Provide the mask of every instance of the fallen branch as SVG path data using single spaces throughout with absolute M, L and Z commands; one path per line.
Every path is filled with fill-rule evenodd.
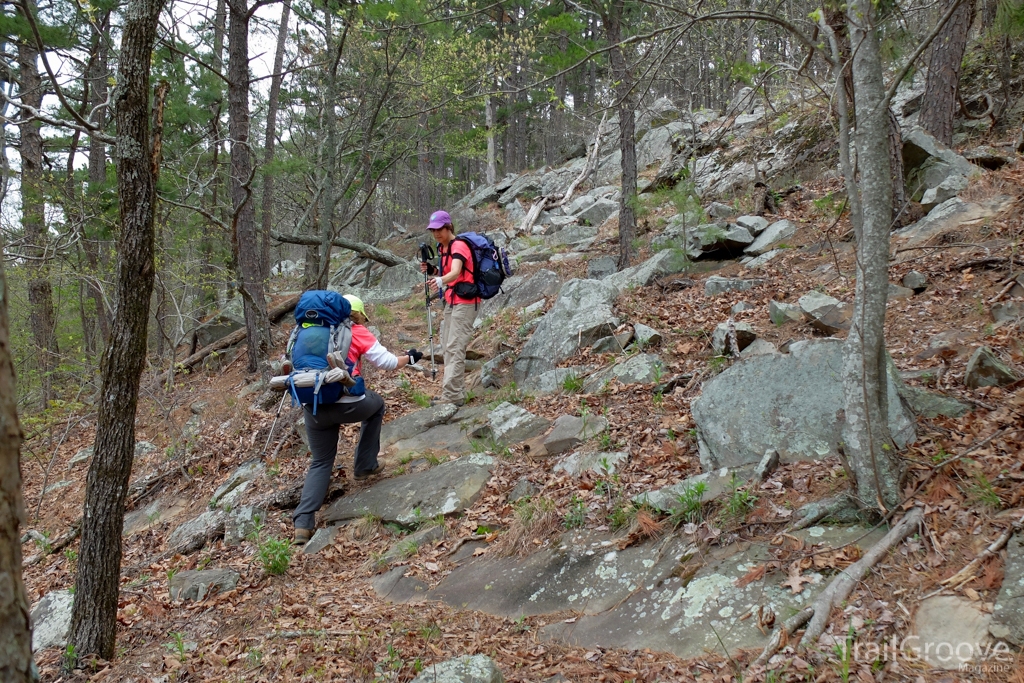
M 395 266 L 411 263 L 405 259 L 398 256 L 389 251 L 364 243 L 340 237 L 336 237 L 331 241 L 334 246 L 350 250 L 365 258 L 379 262 L 387 266 Z M 283 243 L 310 246 L 318 246 L 322 243 L 319 237 L 310 235 L 289 235 L 277 232 L 271 232 L 272 239 L 278 243 Z
M 475 541 L 482 541 L 486 539 L 486 534 L 475 534 L 458 539 L 455 543 L 451 550 L 446 553 L 450 556 L 454 554 L 464 543 Z
M 72 525 L 70 529 L 51 543 L 48 548 L 25 559 L 22 565 L 23 568 L 29 567 L 39 563 L 46 557 L 63 549 L 74 541 L 80 535 L 81 529 L 82 518 L 78 518 Z
M 988 558 L 993 556 L 1005 547 L 1014 532 L 1020 529 L 1024 521 L 1024 517 L 1015 522 L 987 548 L 966 566 L 952 576 L 942 581 L 941 585 L 947 587 L 958 588 L 975 577 L 974 573 Z

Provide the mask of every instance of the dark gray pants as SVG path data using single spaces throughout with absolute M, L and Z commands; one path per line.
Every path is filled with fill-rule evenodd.
M 322 505 L 330 485 L 339 439 L 340 425 L 363 422 L 355 455 L 354 473 L 359 474 L 370 472 L 378 466 L 377 456 L 380 449 L 380 434 L 385 408 L 384 400 L 375 392 L 367 390 L 363 400 L 352 403 L 338 403 L 318 406 L 316 416 L 310 407 L 304 408 L 304 418 L 312 459 L 305 481 L 299 505 L 293 514 L 293 523 L 296 528 L 315 529 L 315 513 Z

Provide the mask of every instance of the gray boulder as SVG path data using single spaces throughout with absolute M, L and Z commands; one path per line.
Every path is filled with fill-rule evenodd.
M 717 325 L 712 336 L 712 348 L 716 355 L 732 354 L 729 338 L 730 327 L 734 330 L 738 349 L 740 353 L 758 338 L 750 324 L 745 322 L 725 322 Z
M 734 224 L 719 223 L 694 226 L 688 233 L 689 242 L 687 246 L 693 251 L 698 251 L 704 254 L 713 254 L 717 252 L 729 252 L 743 250 L 755 240 L 747 229 Z
M 697 425 L 700 456 L 705 470 L 757 463 L 769 448 L 777 448 L 783 461 L 823 458 L 837 453 L 837 445 L 841 442 L 845 397 L 841 379 L 843 341 L 826 339 L 801 341 L 791 344 L 789 354 L 770 354 L 753 356 L 736 363 L 706 383 L 701 396 L 692 403 L 692 412 Z M 915 439 L 914 421 L 900 399 L 895 378 L 888 376 L 889 428 L 897 446 L 902 448 Z
M 849 330 L 852 316 L 852 305 L 840 301 L 821 292 L 813 291 L 799 298 L 798 304 L 805 317 L 813 327 L 827 334 L 834 334 L 842 330 Z
M 937 206 L 950 199 L 955 197 L 968 187 L 969 181 L 966 176 L 958 174 L 952 174 L 943 179 L 939 184 L 934 187 L 926 189 L 922 195 L 920 201 L 921 207 L 927 213 Z
M 191 570 L 175 573 L 169 580 L 169 594 L 172 601 L 181 600 L 188 600 L 201 601 L 214 592 L 224 592 L 235 589 L 239 579 L 239 574 L 233 570 L 225 569 L 213 569 L 211 570 Z
M 411 683 L 504 683 L 504 677 L 494 661 L 485 655 L 461 656 L 460 657 L 435 664 L 425 666 L 423 670 Z
M 634 335 L 634 342 L 643 347 L 658 346 L 663 340 L 661 333 L 654 329 L 646 325 L 637 322 L 633 327 Z
M 957 418 L 961 417 L 971 410 L 971 406 L 953 398 L 908 385 L 902 385 L 900 389 L 900 395 L 915 414 L 928 418 L 943 416 Z
M 911 271 L 902 278 L 901 282 L 903 286 L 912 290 L 916 293 L 921 293 L 928 287 L 928 277 L 917 271 Z
M 497 201 L 500 195 L 496 185 L 482 185 L 464 198 L 460 203 L 469 208 L 475 208 L 483 204 Z
M 405 526 L 415 526 L 436 516 L 456 514 L 474 503 L 482 492 L 490 478 L 494 460 L 489 455 L 473 454 L 435 466 L 427 470 L 383 480 L 369 488 L 338 500 L 329 507 L 322 517 L 329 523 L 358 518 L 368 514 L 378 516 L 385 522 L 392 522 Z
M 749 246 L 744 249 L 744 253 L 754 256 L 758 256 L 777 247 L 781 243 L 785 240 L 790 238 L 797 232 L 797 226 L 789 220 L 782 220 L 768 226 Z
M 996 322 L 1012 322 L 1024 318 L 1024 302 L 1014 301 L 1007 301 L 994 304 L 991 309 L 991 315 Z
M 668 160 L 674 153 L 673 142 L 675 138 L 690 127 L 680 122 L 673 122 L 653 129 L 646 133 L 636 146 L 637 170 L 641 171 L 657 163 L 661 163 Z
M 562 415 L 555 420 L 551 432 L 544 438 L 543 443 L 545 450 L 552 455 L 558 454 L 571 449 L 602 432 L 608 425 L 608 421 L 602 416 L 588 416 L 584 418 L 571 415 Z
M 251 483 L 265 472 L 266 467 L 260 459 L 252 459 L 240 465 L 214 493 L 210 501 L 211 506 L 228 508 L 236 506 Z
M 772 249 L 744 263 L 744 268 L 750 270 L 755 270 L 763 267 L 783 253 L 784 253 L 784 249 Z
M 889 301 L 912 298 L 915 290 L 892 283 L 889 283 L 887 293 L 887 301 Z
M 545 244 L 549 246 L 569 245 L 578 246 L 583 245 L 593 240 L 598 235 L 598 228 L 586 225 L 572 225 L 544 238 Z
M 179 553 L 186 554 L 202 548 L 209 541 L 222 535 L 225 527 L 225 513 L 220 510 L 208 510 L 193 519 L 178 526 L 169 536 L 167 540 L 167 547 Z
M 488 318 L 496 315 L 504 308 L 521 308 L 549 296 L 557 294 L 561 286 L 562 282 L 558 274 L 550 270 L 542 269 L 527 277 L 516 275 L 506 280 L 502 286 L 502 291 L 494 297 L 485 301 L 481 305 L 475 326 L 479 327 Z
M 554 369 L 557 364 L 568 358 L 580 348 L 589 346 L 597 340 L 610 334 L 618 325 L 618 319 L 613 315 L 612 304 L 618 293 L 617 289 L 603 281 L 585 280 L 571 280 L 562 286 L 557 301 L 541 320 L 532 336 L 522 348 L 513 370 L 515 382 L 521 383 L 529 377 Z
M 46 594 L 31 610 L 30 619 L 32 631 L 32 651 L 36 652 L 42 649 L 57 646 L 62 647 L 66 645 L 70 628 L 74 596 L 70 590 L 57 590 Z
M 223 305 L 220 311 L 198 326 L 195 330 L 199 346 L 204 347 L 244 327 L 245 323 L 243 305 L 241 298 L 237 297 L 230 300 Z
M 504 206 L 506 214 L 505 219 L 515 227 L 518 227 L 519 225 L 527 215 L 527 211 L 519 200 L 516 199 Z
M 1018 647 L 1024 646 L 1024 533 L 1017 532 L 1010 539 L 1006 547 L 1006 561 L 1004 567 L 1004 578 L 993 609 L 990 633 L 995 639 L 1007 641 Z
M 506 383 L 506 373 L 502 371 L 506 366 L 508 360 L 514 356 L 511 351 L 500 354 L 494 358 L 484 363 L 481 368 L 480 381 L 483 388 L 499 388 Z
M 759 236 L 769 225 L 769 221 L 761 216 L 741 216 L 736 219 L 736 224 L 746 229 L 755 237 Z
M 603 338 L 594 343 L 591 348 L 594 353 L 622 353 L 633 338 L 633 331 L 628 329 L 626 331 Z
M 601 390 L 610 381 L 617 380 L 623 384 L 649 384 L 659 381 L 665 371 L 660 357 L 655 354 L 642 353 L 627 358 L 593 374 L 584 383 L 584 390 L 588 393 L 594 393 Z
M 432 525 L 412 533 L 393 544 L 383 556 L 382 562 L 386 564 L 392 564 L 403 561 L 417 553 L 420 547 L 433 543 L 443 538 L 445 530 L 443 525 Z
M 504 206 L 510 204 L 519 197 L 528 193 L 534 195 L 538 193 L 541 187 L 540 183 L 541 175 L 539 171 L 524 174 L 516 178 L 509 187 L 498 197 L 498 203 Z
M 668 97 L 660 97 L 649 105 L 640 105 L 637 110 L 636 127 L 637 131 L 643 131 L 652 128 L 662 127 L 669 123 L 678 119 L 680 114 L 679 110 Z
M 596 202 L 596 198 L 589 194 L 585 195 L 582 195 L 571 200 L 568 204 L 563 207 L 563 211 L 566 216 L 575 216 Z
M 756 355 L 775 354 L 779 352 L 772 343 L 763 339 L 756 339 L 740 352 L 740 357 L 745 358 Z
M 611 215 L 619 210 L 619 203 L 605 199 L 599 199 L 586 208 L 579 212 L 576 216 L 579 222 L 583 224 L 598 227 L 602 225 Z
M 978 173 L 977 169 L 968 161 L 939 142 L 932 136 L 918 126 L 903 134 L 903 157 L 904 165 L 907 170 L 908 188 L 913 198 L 920 198 L 926 190 L 937 187 L 948 178 L 956 175 L 967 177 Z
M 718 202 L 713 202 L 706 208 L 706 212 L 709 217 L 713 219 L 723 219 L 734 215 L 735 211 L 731 206 Z
M 76 464 L 87 461 L 94 455 L 94 445 L 89 446 L 81 449 L 69 460 L 67 467 L 69 469 Z M 157 451 L 158 447 L 147 441 L 138 441 L 135 445 L 133 458 L 138 458 Z
M 382 426 L 380 442 L 383 449 L 403 439 L 407 439 L 426 431 L 434 426 L 446 423 L 454 416 L 458 409 L 454 404 L 442 403 L 404 415 Z
M 531 376 L 524 380 L 520 385 L 523 391 L 532 395 L 547 395 L 562 392 L 564 388 L 567 378 L 582 378 L 591 372 L 593 368 L 589 366 L 577 366 L 566 368 L 558 368 L 536 375 Z
M 545 418 L 537 416 L 514 404 L 507 402 L 503 402 L 490 411 L 488 420 L 493 437 L 497 442 L 507 445 L 518 443 L 541 433 L 552 423 Z
M 729 278 L 718 276 L 710 276 L 705 282 L 705 296 L 710 297 L 733 291 L 747 291 L 766 283 L 764 279 L 751 279 Z
M 685 252 L 680 249 L 665 249 L 641 264 L 625 269 L 607 277 L 601 282 L 615 288 L 616 294 L 630 287 L 646 286 L 658 279 L 665 276 L 683 272 L 690 267 L 691 261 Z
M 974 389 L 987 386 L 1002 386 L 1016 381 L 1017 377 L 1012 368 L 1000 360 L 988 346 L 982 346 L 975 351 L 968 362 L 964 382 L 970 388 Z
M 771 300 L 769 304 L 769 317 L 773 324 L 780 326 L 793 322 L 801 322 L 803 319 L 802 309 L 797 305 Z
M 701 489 L 701 503 L 711 502 L 731 490 L 733 482 L 744 483 L 751 478 L 754 466 L 747 465 L 740 468 L 722 468 L 692 476 L 663 488 L 638 494 L 633 497 L 633 502 L 638 505 L 648 505 L 661 512 L 670 514 L 680 507 L 680 497 L 695 497 L 697 491 Z
M 237 545 L 255 531 L 257 527 L 267 520 L 268 515 L 265 509 L 252 505 L 242 505 L 229 510 L 224 517 L 224 539 L 225 545 L 232 546 Z
M 592 259 L 588 262 L 587 278 L 594 280 L 601 280 L 610 275 L 614 274 L 617 269 L 617 262 L 615 258 L 610 256 L 604 256 Z
M 625 451 L 606 452 L 600 451 L 587 453 L 575 453 L 568 456 L 555 465 L 553 469 L 574 476 L 579 476 L 585 472 L 589 471 L 601 476 L 614 475 L 629 459 L 629 453 Z

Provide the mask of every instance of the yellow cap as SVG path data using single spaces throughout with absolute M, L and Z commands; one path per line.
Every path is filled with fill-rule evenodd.
M 342 297 L 349 301 L 352 311 L 361 313 L 368 323 L 369 319 L 366 313 L 364 304 L 360 298 L 350 294 L 347 294 Z

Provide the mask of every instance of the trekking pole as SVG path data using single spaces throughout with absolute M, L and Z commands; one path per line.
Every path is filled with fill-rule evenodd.
M 284 401 L 288 395 L 288 391 L 286 389 L 282 394 L 281 400 L 279 403 L 271 429 L 264 447 L 260 455 L 260 458 L 264 458 L 276 428 L 276 425 L 280 416 Z
M 431 373 L 432 381 L 436 379 L 436 370 L 434 344 L 434 339 L 432 325 L 431 297 L 429 290 L 427 273 L 424 270 L 424 277 L 425 299 L 428 321 L 428 328 L 430 344 L 431 364 Z M 427 244 L 421 243 L 419 246 L 421 262 L 426 263 L 430 260 L 431 250 Z

